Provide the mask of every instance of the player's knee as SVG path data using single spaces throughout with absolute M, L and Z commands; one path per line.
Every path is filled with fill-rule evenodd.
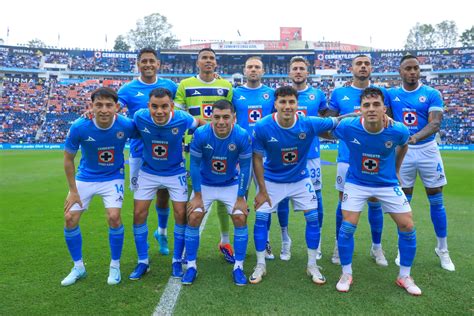
M 115 228 L 119 227 L 121 224 L 121 217 L 120 212 L 113 212 L 108 215 L 108 219 L 109 225 L 110 227 Z
M 197 227 L 201 225 L 202 219 L 204 215 L 204 212 L 195 210 L 191 212 L 190 213 L 188 217 L 188 225 L 192 227 Z
M 428 195 L 436 195 L 434 194 L 442 193 L 442 187 L 439 187 L 435 188 L 425 188 L 427 196 Z
M 232 218 L 233 222 L 236 227 L 242 227 L 246 225 L 246 216 L 242 214 L 235 214 L 231 216 L 233 217 Z
M 69 229 L 77 226 L 79 219 L 73 212 L 66 212 L 64 216 L 65 223 L 65 227 Z
M 398 226 L 399 230 L 403 232 L 408 232 L 413 231 L 414 227 L 414 224 L 412 220 L 407 220 L 399 223 Z

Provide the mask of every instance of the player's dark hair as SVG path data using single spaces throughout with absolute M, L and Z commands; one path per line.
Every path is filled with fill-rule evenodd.
M 222 110 L 230 109 L 232 113 L 235 113 L 235 108 L 231 102 L 227 100 L 223 99 L 224 100 L 219 100 L 213 104 L 213 109 L 217 109 Z
M 360 97 L 360 103 L 362 103 L 363 98 L 374 97 L 380 96 L 382 101 L 384 102 L 384 95 L 381 89 L 373 87 L 369 87 L 365 89 L 364 89 Z
M 297 90 L 290 86 L 282 86 L 276 89 L 274 95 L 276 100 L 279 97 L 291 96 L 295 96 L 297 99 L 298 94 Z
M 371 57 L 365 54 L 360 54 L 356 56 L 352 59 L 352 63 L 358 58 L 368 58 L 372 63 L 372 61 Z
M 162 98 L 167 96 L 171 99 L 169 100 L 173 100 L 172 94 L 171 91 L 165 88 L 154 88 L 149 94 L 150 99 L 151 97 Z
M 145 47 L 140 50 L 138 54 L 137 59 L 139 61 L 142 55 L 146 53 L 150 53 L 154 55 L 158 60 L 159 58 L 158 54 L 156 50 L 150 47 Z
M 400 62 L 400 66 L 405 60 L 411 59 L 415 59 L 418 60 L 417 57 L 411 54 L 406 54 L 408 55 L 404 55 L 401 59 Z
M 114 89 L 107 87 L 100 87 L 92 92 L 91 94 L 91 98 L 92 102 L 99 98 L 108 98 L 113 99 L 114 103 L 117 103 L 118 101 L 118 97 L 117 93 Z
M 216 53 L 212 48 L 201 48 L 203 49 L 199 50 L 198 54 L 198 58 L 202 52 L 207 52 L 205 51 L 209 52 L 212 52 L 214 55 L 215 57 Z

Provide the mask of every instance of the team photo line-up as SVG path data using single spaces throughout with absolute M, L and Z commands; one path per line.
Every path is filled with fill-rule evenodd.
M 169 255 L 167 227 L 171 201 L 175 221 L 171 276 L 189 286 L 197 277 L 197 254 L 200 242 L 200 227 L 205 215 L 214 204 L 219 221 L 220 237 L 218 248 L 232 267 L 233 282 L 240 286 L 260 283 L 267 273 L 266 260 L 275 259 L 269 240 L 271 213 L 277 212 L 282 240 L 280 260 L 290 261 L 292 241 L 288 233 L 289 201 L 295 211 L 302 211 L 306 224 L 305 235 L 308 257 L 307 274 L 316 285 L 327 283 L 317 263 L 321 256 L 320 232 L 323 220 L 322 182 L 319 137 L 339 140 L 335 186 L 338 192 L 335 245 L 331 261 L 343 268 L 335 289 L 347 293 L 352 283 L 352 258 L 354 250 L 354 235 L 362 209 L 367 203 L 372 242 L 370 254 L 378 266 L 388 266 L 381 243 L 384 213 L 388 213 L 398 226 L 398 255 L 395 262 L 401 267 L 395 283 L 412 295 L 422 295 L 410 274 L 417 244 L 410 203 L 416 178 L 418 172 L 429 200 L 431 218 L 437 240 L 435 251 L 444 270 L 455 271 L 447 246 L 447 221 L 442 189 L 447 182 L 440 153 L 434 138 L 441 125 L 444 107 L 440 92 L 420 82 L 420 63 L 414 55 L 405 55 L 400 62 L 401 86 L 388 89 L 371 85 L 371 58 L 361 54 L 352 60 L 352 84 L 334 89 L 328 102 L 324 93 L 308 84 L 308 62 L 301 56 L 292 57 L 289 66 L 289 77 L 293 85 L 271 89 L 261 83 L 265 68 L 260 57 L 248 57 L 244 67 L 245 84 L 233 89 L 231 83 L 215 73 L 217 62 L 215 52 L 207 47 L 199 51 L 196 63 L 199 73 L 176 84 L 157 75 L 161 62 L 156 51 L 147 47 L 139 52 L 136 62 L 141 75 L 116 91 L 103 86 L 92 92 L 89 110 L 71 125 L 65 142 L 64 165 L 69 190 L 64 205 L 64 237 L 75 266 L 60 283 L 65 287 L 87 276 L 82 257 L 82 238 L 79 221 L 94 195 L 102 196 L 108 220 L 111 258 L 107 284 L 114 285 L 121 282 L 120 261 L 124 238 L 121 210 L 124 197 L 124 147 L 130 138 L 130 190 L 134 193 L 133 230 L 138 262 L 128 279 L 137 281 L 150 270 L 147 219 L 151 203 L 154 199 L 159 226 L 153 231 L 162 255 Z M 254 238 L 257 262 L 252 274 L 247 278 L 243 270 L 249 236 L 247 224 L 250 207 L 255 211 Z M 252 178 L 256 188 L 255 200 L 247 201 L 248 191 Z M 233 247 L 230 242 L 229 217 L 234 225 Z M 76 173 L 74 158 L 80 147 L 81 159 Z M 117 114 L 126 107 L 130 118 Z

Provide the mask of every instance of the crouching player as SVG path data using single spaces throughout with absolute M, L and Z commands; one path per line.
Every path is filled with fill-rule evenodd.
M 200 241 L 199 228 L 205 214 L 214 201 L 221 201 L 226 207 L 228 213 L 231 217 L 234 224 L 234 238 L 235 260 L 233 272 L 233 280 L 236 285 L 242 286 L 247 283 L 246 277 L 243 271 L 243 263 L 245 258 L 248 240 L 247 215 L 247 203 L 245 197 L 249 179 L 252 151 L 250 137 L 246 130 L 235 124 L 235 110 L 233 104 L 226 100 L 219 100 L 214 104 L 210 124 L 200 127 L 195 131 L 190 150 L 191 158 L 191 164 L 190 168 L 193 188 L 193 193 L 187 207 L 188 215 L 188 222 L 185 233 L 185 238 L 187 270 L 182 279 L 182 284 L 192 284 L 197 275 L 196 259 Z
M 64 157 L 64 167 L 69 187 L 69 192 L 65 201 L 64 210 L 65 223 L 64 234 L 68 249 L 75 264 L 68 276 L 62 280 L 61 285 L 67 286 L 86 276 L 82 255 L 82 238 L 79 223 L 82 214 L 87 208 L 93 196 L 98 195 L 102 196 L 106 211 L 109 228 L 109 241 L 112 258 L 107 283 L 111 285 L 117 284 L 121 282 L 120 263 L 124 237 L 124 227 L 122 223 L 120 214 L 124 195 L 124 158 L 123 151 L 127 138 L 139 136 L 132 121 L 120 115 L 116 115 L 119 109 L 117 93 L 109 88 L 99 88 L 92 93 L 91 97 L 92 103 L 90 108 L 94 116 L 92 120 L 80 118 L 73 123 L 66 138 Z M 76 176 L 74 159 L 80 146 L 82 157 Z
M 410 275 L 410 271 L 416 252 L 416 232 L 412 218 L 411 206 L 399 185 L 399 172 L 401 164 L 408 148 L 409 131 L 402 123 L 396 123 L 392 126 L 384 128 L 384 120 L 386 109 L 384 102 L 384 96 L 381 90 L 376 88 L 367 88 L 362 92 L 360 109 L 362 114 L 362 118 L 352 118 L 341 121 L 334 131 L 334 135 L 345 142 L 349 148 L 351 160 L 346 180 L 342 202 L 343 221 L 338 238 L 338 247 L 342 269 L 342 274 L 336 287 L 339 292 L 348 292 L 353 281 L 352 274 L 352 259 L 354 248 L 354 235 L 362 209 L 369 198 L 376 198 L 381 202 L 383 211 L 389 213 L 398 226 L 400 257 L 400 271 L 396 283 L 410 294 L 415 295 L 421 295 L 421 290 L 414 282 Z

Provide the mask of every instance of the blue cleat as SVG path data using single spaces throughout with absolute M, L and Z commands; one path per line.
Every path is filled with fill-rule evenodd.
M 182 278 L 181 282 L 182 282 L 183 285 L 190 285 L 193 283 L 197 276 L 197 272 L 196 268 L 192 267 L 186 270 L 186 272 Z
M 138 263 L 133 272 L 130 274 L 129 279 L 132 280 L 138 280 L 145 274 L 150 271 L 150 268 L 148 264 L 142 263 Z
M 233 278 L 235 285 L 240 286 L 245 286 L 247 283 L 247 279 L 242 269 L 240 268 L 238 268 L 233 270 Z
M 86 277 L 87 273 L 86 274 L 85 268 L 79 268 L 73 267 L 70 273 L 61 281 L 61 285 L 64 286 L 68 286 L 76 283 L 76 281 Z
M 155 230 L 154 235 L 154 236 L 157 241 L 159 245 L 159 250 L 160 254 L 165 255 L 169 255 L 168 239 L 166 235 L 162 235 L 158 233 L 158 230 Z
M 172 272 L 171 274 L 173 278 L 182 278 L 184 274 L 183 272 L 182 263 L 178 261 L 172 263 Z
M 218 247 L 220 251 L 224 256 L 225 259 L 228 263 L 233 264 L 235 263 L 235 260 L 233 251 L 232 247 L 229 243 L 225 244 L 219 243 Z

